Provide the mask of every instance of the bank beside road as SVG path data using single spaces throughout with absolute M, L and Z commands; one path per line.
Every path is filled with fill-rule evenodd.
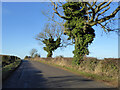
M 115 58 L 107 58 L 103 60 L 99 60 L 95 58 L 87 57 L 85 57 L 83 62 L 79 65 L 73 65 L 72 62 L 72 58 L 33 58 L 29 59 L 28 57 L 28 60 L 36 61 L 47 64 L 57 67 L 61 68 L 74 73 L 80 75 L 84 77 L 86 77 L 90 79 L 98 81 L 102 83 L 105 83 L 113 87 L 118 87 L 118 81 L 119 69 L 118 62 L 119 60 Z
M 2 79 L 3 81 L 10 76 L 13 71 L 18 67 L 19 67 L 19 66 L 21 63 L 22 62 L 20 58 L 16 56 L 15 56 L 1 55 L 0 56 L 2 59 Z

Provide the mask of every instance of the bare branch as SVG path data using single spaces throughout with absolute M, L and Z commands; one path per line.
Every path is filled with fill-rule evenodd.
M 97 10 L 95 12 L 97 13 L 99 11 L 100 7 L 106 3 L 108 2 L 103 2 L 101 3 L 97 6 L 96 4 L 95 10 L 97 7 Z
M 101 27 L 105 30 L 103 31 L 107 32 L 106 29 L 107 28 L 100 23 L 99 25 L 101 25 Z
M 105 23 L 105 26 L 112 21 L 118 20 L 120 18 L 116 19 L 118 18 L 114 19 L 112 19 Z
M 109 10 L 110 8 L 109 6 L 107 9 L 100 13 L 101 14 L 102 14 Z
M 56 4 L 60 7 L 62 7 L 63 3 L 61 2 L 60 2 Z M 60 6 L 60 4 L 61 4 L 61 5 Z
M 111 18 L 115 17 L 116 13 L 120 10 L 120 6 L 118 6 L 118 8 L 114 11 L 112 11 L 114 12 L 110 14 L 110 15 L 103 18 L 99 20 L 95 21 L 89 24 L 92 26 L 103 22 L 110 19 Z
M 107 8 L 107 9 L 102 12 L 98 14 L 95 20 L 95 21 L 98 20 L 98 17 L 110 9 L 110 7 Z
M 114 0 L 111 0 L 111 1 L 99 9 L 101 10 L 106 7 L 110 5 L 110 3 Z
M 103 31 L 108 32 L 113 31 L 118 33 L 119 30 L 120 32 L 120 28 L 112 29 L 110 29 L 110 27 L 100 24 L 98 24 L 102 26 L 101 27 L 105 30 Z
M 90 19 L 88 10 L 87 11 L 87 12 L 88 22 L 89 20 Z M 87 7 L 87 9 L 88 9 L 88 8 Z
M 51 1 L 54 7 L 53 9 L 55 12 L 53 13 L 55 13 L 60 17 L 67 20 L 71 19 L 71 18 L 60 15 L 61 14 L 57 11 L 58 7 L 56 4 L 54 4 L 56 3 Z
M 94 2 L 93 3 L 92 7 L 96 4 L 97 0 Z
M 98 7 L 99 8 L 106 3 L 108 2 L 103 2 L 99 4 Z
M 99 4 L 98 7 L 96 11 L 94 12 L 97 13 L 104 8 L 110 5 L 110 3 L 114 0 L 111 0 L 109 3 L 105 2 L 104 1 L 102 5 L 102 2 L 99 7 Z M 107 3 L 106 5 L 102 6 L 103 4 Z M 101 6 L 103 7 L 100 7 Z
M 87 3 L 91 9 L 92 11 L 92 16 L 90 20 L 87 22 L 90 22 L 94 20 L 95 16 L 95 12 L 93 8 L 89 2 L 87 2 Z

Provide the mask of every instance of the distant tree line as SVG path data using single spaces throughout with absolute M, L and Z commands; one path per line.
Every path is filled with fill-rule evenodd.
M 31 56 L 25 56 L 24 59 L 34 58 L 39 57 L 40 57 L 40 54 L 38 54 L 38 50 L 34 48 L 32 50 L 31 48 L 30 55 Z

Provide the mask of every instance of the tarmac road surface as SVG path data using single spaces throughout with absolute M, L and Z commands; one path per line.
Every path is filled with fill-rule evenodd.
M 103 83 L 95 81 L 88 79 L 85 78 L 78 75 L 76 75 L 72 73 L 61 69 L 38 62 L 34 61 L 23 60 L 23 61 L 20 67 L 14 72 L 12 74 L 8 79 L 3 82 L 3 89 L 6 88 L 111 88 L 111 87 L 106 85 Z

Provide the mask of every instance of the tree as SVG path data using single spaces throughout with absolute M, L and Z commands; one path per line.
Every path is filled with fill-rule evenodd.
M 39 57 L 41 56 L 37 53 L 35 55 L 34 53 L 34 58 Z
M 37 53 L 37 49 L 35 49 L 33 48 L 30 52 L 31 57 L 33 58 L 36 53 Z
M 65 24 L 64 25 L 65 29 L 64 33 L 68 35 L 70 37 L 67 39 L 72 39 L 74 44 L 75 44 L 75 50 L 73 51 L 74 55 L 74 63 L 77 64 L 81 64 L 79 63 L 83 60 L 83 56 L 87 54 L 87 55 L 89 54 L 88 45 L 91 44 L 95 37 L 95 31 L 92 27 L 95 25 L 100 25 L 103 29 L 103 30 L 107 32 L 111 31 L 115 31 L 117 29 L 110 29 L 110 27 L 108 27 L 108 23 L 116 19 L 114 19 L 114 18 L 117 13 L 120 9 L 120 6 L 119 6 L 109 15 L 104 16 L 105 12 L 106 12 L 110 9 L 110 5 L 112 1 L 108 1 L 110 2 L 99 2 L 101 3 L 95 2 L 69 2 L 65 3 L 57 2 L 52 2 L 52 3 L 54 7 L 53 9 L 58 16 L 66 20 Z M 61 7 L 63 8 L 64 15 L 60 14 L 58 8 Z
M 28 59 L 30 57 L 26 56 L 25 55 L 24 59 Z
M 64 40 L 65 40 L 63 36 L 63 30 L 62 26 L 58 26 L 57 23 L 53 22 L 50 24 L 50 23 L 45 25 L 45 28 L 41 31 L 43 32 L 41 32 L 36 36 L 36 40 L 38 40 L 46 46 L 42 48 L 48 53 L 47 56 L 48 57 L 52 57 L 53 51 L 54 51 L 58 48 L 63 46 L 65 42 Z

